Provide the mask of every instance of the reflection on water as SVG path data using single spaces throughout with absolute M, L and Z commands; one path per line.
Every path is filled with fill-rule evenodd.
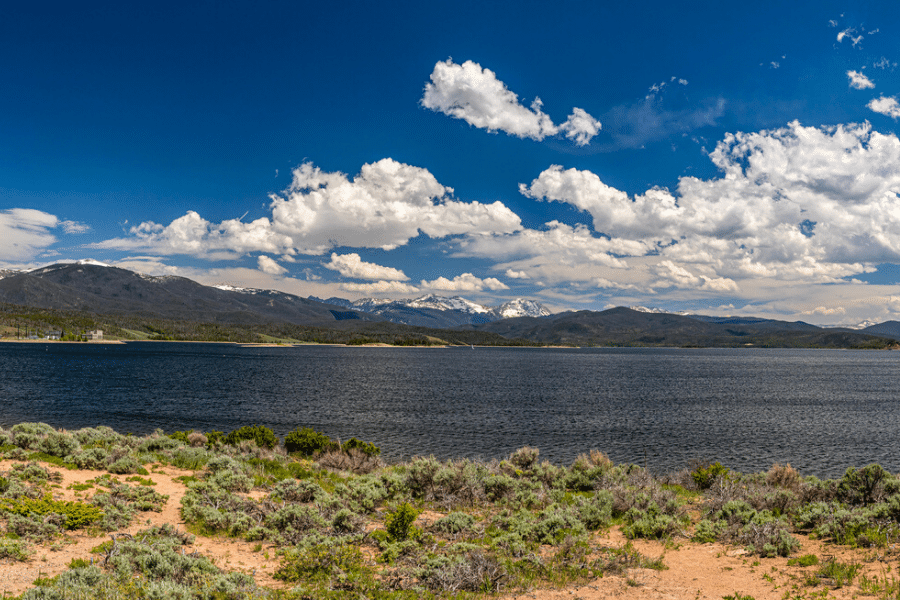
M 252 423 L 267 425 L 282 435 L 297 426 L 310 426 L 339 438 L 357 437 L 378 443 L 389 460 L 432 453 L 439 457 L 501 457 L 526 444 L 539 447 L 543 458 L 568 464 L 580 453 L 596 447 L 618 462 L 637 462 L 659 472 L 680 469 L 694 459 L 716 460 L 742 471 L 762 471 L 775 462 L 789 462 L 803 473 L 835 477 L 847 467 L 878 462 L 893 472 L 900 470 L 896 452 L 897 396 L 900 354 L 888 352 L 808 350 L 766 350 L 449 348 L 445 349 L 328 347 L 246 348 L 226 344 L 140 343 L 114 345 L 0 343 L 0 424 L 40 420 L 65 429 L 104 424 L 123 432 L 148 433 L 156 429 L 229 430 Z

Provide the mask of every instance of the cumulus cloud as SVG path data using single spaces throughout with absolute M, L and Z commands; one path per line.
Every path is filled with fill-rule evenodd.
M 279 254 L 288 257 L 298 254 L 319 255 L 336 246 L 393 249 L 404 244 L 421 233 L 433 238 L 462 234 L 505 233 L 521 229 L 520 218 L 499 201 L 491 204 L 453 200 L 451 188 L 441 185 L 428 170 L 387 159 L 364 165 L 359 174 L 352 180 L 342 172 L 324 172 L 310 163 L 305 163 L 293 171 L 292 184 L 282 195 L 271 195 L 271 215 L 247 223 L 234 219 L 212 224 L 192 210 L 166 226 L 151 222 L 144 222 L 130 230 L 130 236 L 101 242 L 93 247 L 129 250 L 147 250 L 160 254 L 184 254 L 211 259 L 234 258 L 253 252 Z
M 871 89 L 875 87 L 875 84 L 867 77 L 861 73 L 850 69 L 847 73 L 850 87 L 858 90 L 867 89 Z
M 583 109 L 577 108 L 573 108 L 573 113 L 568 117 L 567 121 L 560 126 L 559 130 L 564 133 L 567 138 L 574 140 L 577 145 L 582 146 L 588 145 L 591 139 L 598 134 L 601 128 L 601 124 L 599 120 L 595 119 Z
M 900 104 L 895 97 L 882 97 L 871 100 L 867 105 L 868 108 L 873 111 L 890 117 L 896 120 L 896 119 L 900 118 Z
M 258 258 L 258 266 L 259 270 L 267 274 L 275 276 L 282 275 L 287 272 L 286 268 L 280 265 L 273 259 L 264 255 L 260 255 Z
M 369 295 L 391 293 L 418 293 L 420 290 L 415 286 L 396 281 L 379 281 L 379 282 L 363 284 L 357 283 L 342 283 L 340 288 L 347 291 Z
M 32 259 L 56 242 L 56 238 L 50 231 L 59 226 L 61 221 L 55 216 L 35 209 L 13 208 L 0 211 L 0 261 L 7 262 L 24 261 Z
M 716 179 L 680 178 L 676 192 L 657 187 L 632 197 L 606 184 L 594 172 L 551 166 L 519 191 L 533 199 L 567 203 L 591 215 L 595 232 L 556 225 L 543 232 L 527 230 L 501 236 L 474 237 L 460 242 L 461 252 L 480 254 L 495 249 L 520 262 L 504 263 L 503 268 L 529 272 L 526 266 L 541 267 L 535 256 L 546 253 L 565 263 L 567 254 L 584 265 L 614 267 L 627 264 L 629 272 L 643 269 L 645 283 L 733 293 L 740 287 L 740 281 L 763 278 L 786 281 L 831 282 L 873 269 L 875 264 L 900 260 L 900 139 L 873 131 L 868 123 L 830 127 L 805 127 L 795 122 L 776 130 L 726 135 L 709 157 L 724 175 Z M 616 281 L 616 274 L 599 276 Z
M 326 268 L 337 271 L 344 277 L 373 280 L 396 281 L 404 281 L 410 279 L 400 270 L 362 261 L 360 256 L 355 253 L 341 255 L 332 253 L 330 262 L 322 265 Z
M 528 138 L 538 141 L 561 132 L 578 145 L 587 145 L 600 129 L 600 123 L 581 108 L 574 108 L 572 114 L 562 126 L 556 126 L 548 115 L 542 111 L 542 101 L 536 97 L 528 109 L 520 103 L 517 94 L 508 89 L 504 83 L 497 78 L 494 72 L 472 61 L 467 61 L 460 65 L 449 60 L 436 63 L 430 78 L 431 82 L 426 84 L 421 103 L 427 108 L 465 121 L 471 125 L 491 132 L 502 131 L 521 138 Z
M 505 284 L 494 278 L 488 278 L 482 279 L 475 276 L 471 273 L 464 273 L 449 280 L 443 276 L 431 281 L 421 280 L 421 287 L 435 290 L 459 292 L 475 292 L 482 291 L 486 289 L 494 291 L 510 289 Z

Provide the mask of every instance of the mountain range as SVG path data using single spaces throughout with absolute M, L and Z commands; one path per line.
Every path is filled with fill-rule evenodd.
M 844 328 L 823 328 L 807 323 L 748 317 L 724 317 L 667 313 L 641 307 L 550 314 L 546 308 L 531 300 L 519 299 L 489 308 L 458 296 L 450 298 L 432 295 L 397 301 L 374 299 L 359 300 L 304 298 L 278 291 L 228 286 L 207 286 L 182 277 L 146 275 L 92 261 L 58 264 L 24 272 L 0 271 L 0 310 L 19 319 L 37 318 L 29 315 L 28 310 L 67 311 L 69 321 L 90 317 L 95 327 L 104 322 L 123 331 L 136 328 L 174 339 L 203 339 L 211 331 L 220 339 L 307 339 L 361 343 L 366 339 L 393 343 L 470 343 L 493 344 L 526 343 L 601 346 L 800 347 L 881 348 L 895 345 L 900 338 L 900 323 L 891 321 L 856 330 Z M 61 316 L 44 314 L 40 323 L 60 322 Z M 7 316 L 6 327 L 16 328 Z M 230 327 L 228 335 L 218 335 Z
M 310 299 L 331 305 L 336 305 L 371 314 L 392 322 L 421 327 L 447 328 L 493 322 L 502 319 L 520 317 L 547 317 L 552 313 L 536 301 L 519 298 L 504 303 L 496 307 L 487 307 L 458 296 L 449 298 L 430 294 L 413 299 L 395 300 L 367 298 L 354 301 L 335 297 L 322 300 L 311 295 Z
M 112 266 L 103 265 L 91 260 L 75 263 L 57 264 L 25 272 L 9 272 L 0 278 L 0 302 L 44 309 L 84 311 L 101 314 L 136 314 L 176 320 L 250 325 L 272 322 L 283 322 L 301 325 L 327 325 L 345 319 L 376 321 L 376 317 L 343 307 L 333 306 L 272 290 L 230 291 L 203 285 L 186 278 L 174 276 L 151 276 Z

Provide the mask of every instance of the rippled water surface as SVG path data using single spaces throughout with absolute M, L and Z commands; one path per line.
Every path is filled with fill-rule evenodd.
M 296 426 L 309 426 L 344 439 L 354 436 L 379 444 L 389 459 L 432 453 L 440 457 L 501 457 L 523 445 L 539 446 L 542 457 L 564 464 L 591 448 L 601 449 L 617 462 L 637 462 L 659 472 L 678 470 L 697 458 L 716 460 L 742 471 L 765 470 L 775 462 L 789 462 L 804 474 L 838 476 L 846 467 L 878 462 L 893 472 L 900 471 L 898 448 L 900 353 L 858 351 L 733 349 L 697 350 L 689 349 L 355 348 L 320 346 L 248 348 L 224 344 L 168 343 L 88 344 L 24 344 L 0 343 L 0 424 L 37 420 L 68 429 L 103 424 L 122 432 L 148 433 L 156 429 L 229 430 L 252 423 L 267 425 L 282 436 Z

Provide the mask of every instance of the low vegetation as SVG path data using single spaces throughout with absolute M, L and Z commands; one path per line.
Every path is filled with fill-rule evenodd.
M 21 598 L 345 598 L 427 598 L 466 597 L 565 585 L 638 568 L 665 569 L 665 558 L 641 555 L 630 542 L 617 547 L 604 544 L 596 534 L 618 526 L 626 538 L 663 540 L 667 544 L 720 542 L 739 547 L 755 560 L 783 556 L 804 573 L 809 586 L 867 585 L 867 589 L 890 590 L 890 584 L 865 578 L 858 565 L 802 553 L 797 533 L 809 534 L 832 543 L 890 552 L 900 535 L 900 480 L 875 464 L 849 470 L 838 480 L 803 477 L 788 465 L 775 465 L 766 473 L 741 474 L 716 463 L 701 463 L 661 478 L 636 465 L 615 464 L 598 450 L 581 456 L 567 467 L 541 461 L 538 449 L 525 447 L 498 461 L 448 460 L 420 456 L 391 466 L 382 463 L 378 446 L 353 438 L 341 444 L 310 428 L 297 428 L 281 440 L 265 426 L 252 425 L 230 432 L 160 431 L 145 437 L 122 435 L 105 426 L 62 432 L 42 423 L 22 423 L 0 432 L 1 457 L 16 461 L 0 477 L 0 561 L 31 560 L 39 545 L 60 543 L 73 531 L 112 535 L 88 560 L 76 560 L 66 572 L 41 580 Z M 195 536 L 222 536 L 246 541 L 279 557 L 275 575 L 285 589 L 261 589 L 250 575 L 228 572 L 191 548 Z M 151 526 L 132 536 L 120 531 L 142 521 L 139 515 L 162 510 L 169 498 L 155 490 L 151 469 L 160 464 L 191 470 L 180 511 L 187 530 Z M 88 500 L 65 501 L 53 498 L 61 480 L 57 468 L 106 470 L 106 474 L 69 487 L 75 492 L 90 492 Z

